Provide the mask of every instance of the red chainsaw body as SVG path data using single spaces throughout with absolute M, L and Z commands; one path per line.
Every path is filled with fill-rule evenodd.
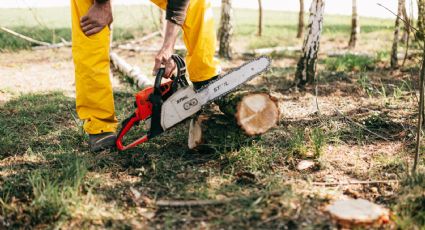
M 153 93 L 154 89 L 153 87 L 149 87 L 149 88 L 143 90 L 139 92 L 135 95 L 136 101 L 136 112 L 135 110 L 136 115 L 139 119 L 139 120 L 143 121 L 149 118 L 152 114 L 152 104 L 149 99 L 150 95 Z M 161 84 L 161 91 L 162 95 L 164 95 L 170 91 L 172 82 L 171 80 Z

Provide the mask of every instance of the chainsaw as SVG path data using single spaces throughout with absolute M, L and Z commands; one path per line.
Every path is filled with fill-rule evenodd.
M 186 66 L 184 61 L 179 55 L 171 55 L 177 66 L 177 74 L 172 76 L 168 81 L 162 82 L 165 69 L 161 68 L 156 75 L 154 86 L 143 90 L 139 92 L 135 95 L 135 112 L 129 117 L 122 122 L 122 128 L 118 134 L 116 143 L 118 150 L 123 151 L 132 148 L 145 142 L 159 135 L 195 114 L 202 109 L 203 106 L 223 96 L 236 89 L 244 83 L 252 79 L 269 68 L 271 62 L 268 57 L 260 57 L 242 65 L 238 68 L 231 71 L 225 75 L 212 81 L 197 91 L 189 84 L 186 78 Z M 141 122 L 144 122 L 148 130 L 143 136 L 127 145 L 122 144 L 125 136 L 132 128 Z

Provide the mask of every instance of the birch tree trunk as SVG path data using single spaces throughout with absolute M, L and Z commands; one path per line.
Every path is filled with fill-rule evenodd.
M 411 27 L 410 29 L 411 20 L 407 12 L 406 3 L 406 2 L 407 1 L 403 0 L 403 6 L 402 13 L 404 21 L 404 31 L 401 39 L 404 44 L 408 43 L 409 37 L 410 39 Z
M 308 33 L 305 37 L 302 52 L 302 56 L 298 62 L 295 77 L 295 81 L 298 86 L 302 86 L 308 83 L 314 82 L 315 78 L 316 71 L 317 59 L 320 43 L 321 32 L 323 27 L 323 19 L 325 3 L 324 0 L 313 0 L 310 7 L 310 12 L 308 28 Z
M 263 24 L 263 15 L 262 0 L 258 0 L 259 10 L 258 27 L 258 31 L 257 35 L 261 37 L 262 36 Z
M 221 17 L 220 26 L 218 34 L 219 39 L 219 56 L 226 59 L 231 59 L 232 57 L 231 42 L 233 32 L 232 19 L 232 0 L 222 0 L 221 13 Z
M 359 16 L 357 10 L 357 0 L 352 0 L 352 24 L 350 40 L 348 45 L 350 49 L 351 49 L 355 48 L 358 38 L 360 31 Z
M 304 0 L 299 0 L 300 6 L 298 22 L 298 27 L 297 38 L 301 38 L 303 36 L 305 24 L 304 21 L 304 13 L 305 15 L 304 7 Z
M 421 41 L 425 38 L 425 0 L 417 0 L 418 6 L 418 20 L 417 25 L 418 27 L 417 38 L 420 42 Z
M 402 12 L 403 8 L 404 0 L 398 0 L 398 11 L 395 23 L 394 34 L 392 49 L 391 54 L 391 68 L 395 69 L 396 68 L 398 67 L 398 59 L 397 55 L 398 51 L 399 33 L 400 29 L 400 17 L 402 17 Z

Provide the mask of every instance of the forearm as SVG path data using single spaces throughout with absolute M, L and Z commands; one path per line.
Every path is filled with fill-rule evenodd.
M 163 45 L 162 49 L 174 49 L 175 44 L 177 39 L 180 28 L 180 26 L 172 22 L 168 21 L 167 20 Z

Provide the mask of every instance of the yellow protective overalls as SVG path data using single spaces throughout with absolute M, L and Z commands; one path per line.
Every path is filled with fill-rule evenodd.
M 76 107 L 79 118 L 85 121 L 84 126 L 85 131 L 89 134 L 98 134 L 104 132 L 115 132 L 117 127 L 117 120 L 115 115 L 113 94 L 110 79 L 110 61 L 109 57 L 110 35 L 109 28 L 105 28 L 98 34 L 88 37 L 84 35 L 80 26 L 80 19 L 86 14 L 93 3 L 93 0 L 71 0 L 72 16 L 72 50 L 75 68 L 76 92 Z M 216 43 L 216 37 L 212 7 L 209 0 L 190 0 L 185 21 L 183 27 L 183 39 L 188 51 L 186 59 L 188 72 L 192 82 L 197 82 L 207 80 L 219 74 L 219 68 L 218 61 L 214 58 Z M 167 4 L 167 0 L 150 0 L 164 10 Z

